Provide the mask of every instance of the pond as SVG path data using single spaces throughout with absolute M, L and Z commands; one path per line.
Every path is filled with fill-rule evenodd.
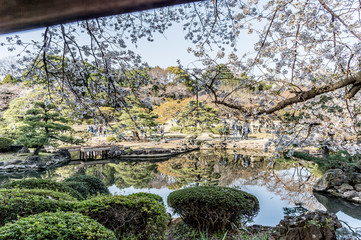
M 252 224 L 275 226 L 286 215 L 293 215 L 298 214 L 306 209 L 313 210 L 320 209 L 335 213 L 342 222 L 344 227 L 338 232 L 339 240 L 354 233 L 361 240 L 361 205 L 356 205 L 327 195 L 312 192 L 312 186 L 319 177 L 315 175 L 312 166 L 305 166 L 296 162 L 291 162 L 280 159 L 275 162 L 271 161 L 266 156 L 247 155 L 240 152 L 220 151 L 197 151 L 174 157 L 166 161 L 156 162 L 114 162 L 110 163 L 69 165 L 39 173 L 29 173 L 24 175 L 10 176 L 0 176 L 0 182 L 4 183 L 17 178 L 38 177 L 59 180 L 75 175 L 93 175 L 103 180 L 112 193 L 125 195 L 137 192 L 148 192 L 157 194 L 163 197 L 165 203 L 169 193 L 178 189 L 189 186 L 206 184 L 237 187 L 256 196 L 260 203 L 260 210 Z M 171 214 L 171 208 L 166 208 Z

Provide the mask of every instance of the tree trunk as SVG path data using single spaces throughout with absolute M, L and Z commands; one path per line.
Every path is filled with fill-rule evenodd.
M 39 154 L 41 149 L 42 149 L 43 145 L 39 146 L 34 150 L 33 156 L 38 155 Z

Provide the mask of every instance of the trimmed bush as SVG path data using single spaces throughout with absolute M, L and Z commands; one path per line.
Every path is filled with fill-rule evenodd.
M 140 192 L 138 193 L 134 193 L 129 195 L 129 196 L 134 197 L 146 197 L 151 198 L 155 200 L 164 205 L 163 198 L 160 196 L 156 194 L 148 193 L 144 192 Z
M 62 184 L 76 191 L 81 195 L 82 199 L 86 199 L 88 197 L 89 193 L 87 186 L 83 183 L 81 182 L 69 181 L 65 181 L 67 182 L 62 182 Z
M 54 213 L 42 213 L 23 218 L 15 222 L 6 224 L 6 225 L 0 228 L 0 239 L 11 239 L 18 240 L 27 239 L 46 240 L 50 239 L 55 240 L 61 239 L 82 240 L 86 239 L 91 240 L 116 240 L 115 234 L 94 220 L 91 219 L 78 213 L 64 212 L 56 212 Z
M 35 214 L 47 211 L 52 212 L 59 210 L 68 211 L 74 210 L 76 199 L 65 193 L 55 192 L 50 190 L 34 189 L 0 189 L 0 226 L 1 226 L 10 221 L 19 219 L 17 217 L 24 217 Z
M 80 192 L 79 192 L 75 189 L 68 186 L 62 183 L 57 182 L 49 179 L 33 178 L 35 179 L 24 179 L 11 182 L 3 185 L 2 188 L 13 189 L 11 188 L 30 189 L 45 189 L 67 193 L 73 197 L 79 200 L 83 200 L 84 199 Z
M 78 209 L 77 211 L 94 219 L 109 229 L 115 232 L 118 239 L 136 239 L 141 240 L 160 239 L 164 239 L 165 232 L 169 218 L 165 208 L 162 204 L 150 197 L 124 196 L 98 196 L 78 203 Z
M 83 175 L 78 175 L 80 176 L 76 176 L 65 179 L 64 182 L 78 182 L 84 184 L 84 185 L 87 189 L 90 196 L 92 195 L 105 194 L 110 194 L 109 190 L 108 189 L 104 183 L 99 179 L 93 176 Z
M 10 148 L 14 141 L 12 139 L 4 137 L 0 137 L 0 151 L 2 152 L 10 150 Z
M 257 214 L 259 209 L 259 204 L 257 198 L 250 194 L 237 189 L 218 186 L 201 186 L 199 187 L 191 187 L 175 191 L 169 194 L 167 201 L 169 206 L 173 208 L 174 212 L 182 216 L 185 223 L 195 228 L 212 232 L 225 229 L 231 229 L 232 224 L 237 224 L 241 221 L 249 220 Z
M 106 141 L 109 142 L 117 142 L 117 140 L 114 136 L 110 136 L 106 138 Z

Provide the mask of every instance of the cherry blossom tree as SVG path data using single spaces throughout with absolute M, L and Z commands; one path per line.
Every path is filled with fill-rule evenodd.
M 7 46 L 10 51 L 17 47 L 22 47 L 27 68 L 25 79 L 43 79 L 48 92 L 56 93 L 78 113 L 90 115 L 106 102 L 121 111 L 131 111 L 130 95 L 136 95 L 143 84 L 149 84 L 152 80 L 141 75 L 130 78 L 125 72 L 134 69 L 141 69 L 147 66 L 136 53 L 127 49 L 127 41 L 136 45 L 139 39 L 145 38 L 153 42 L 155 33 L 166 34 L 166 30 L 173 24 L 182 24 L 185 32 L 184 37 L 195 45 L 187 50 L 200 60 L 191 67 L 178 66 L 197 81 L 196 92 L 207 91 L 213 98 L 214 103 L 224 105 L 252 118 L 270 116 L 281 120 L 273 143 L 280 152 L 292 146 L 323 146 L 334 150 L 345 149 L 353 154 L 360 151 L 360 104 L 359 91 L 361 87 L 360 61 L 361 45 L 361 35 L 360 2 L 351 0 L 245 0 L 212 0 L 141 12 L 101 18 L 45 28 L 42 41 L 26 43 L 16 36 L 8 38 Z M 220 64 L 227 66 L 240 81 L 232 88 L 222 88 L 217 70 Z M 252 100 L 244 105 L 238 91 L 263 82 L 272 87 L 255 93 Z M 238 53 L 248 35 L 255 40 L 254 48 L 243 55 Z M 124 81 L 134 81 L 134 88 L 123 87 Z M 281 117 L 285 112 L 294 119 Z M 150 102 L 145 99 L 141 99 L 146 104 Z M 212 74 L 204 75 L 211 70 Z

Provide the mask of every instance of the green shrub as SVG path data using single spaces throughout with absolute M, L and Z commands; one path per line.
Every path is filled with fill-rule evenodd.
M 56 210 L 71 211 L 75 207 L 76 199 L 65 193 L 55 192 L 50 190 L 34 189 L 0 189 L 0 226 L 1 226 L 10 221 L 18 219 L 18 217 L 25 217 L 30 215 L 39 213 L 47 211 L 49 212 L 58 211 Z
M 134 193 L 129 195 L 129 196 L 134 197 L 148 197 L 153 199 L 164 205 L 163 198 L 160 196 L 156 194 L 148 193 L 144 192 L 140 192 L 138 193 Z
M 173 208 L 174 212 L 182 216 L 185 223 L 195 228 L 198 228 L 202 230 L 207 230 L 211 232 L 226 229 L 230 229 L 233 224 L 237 224 L 241 221 L 249 220 L 258 213 L 259 205 L 257 198 L 252 195 L 237 189 L 218 186 L 203 186 L 199 187 L 195 187 L 187 188 L 175 191 L 169 194 L 167 201 L 169 206 Z
M 23 218 L 15 222 L 6 224 L 6 225 L 0 228 L 0 239 L 9 239 L 19 240 L 26 239 L 47 240 L 49 239 L 54 240 L 61 239 L 82 240 L 86 239 L 91 240 L 116 240 L 115 234 L 94 220 L 91 219 L 78 213 L 64 212 L 56 212 L 54 213 L 42 213 Z
M 93 176 L 83 175 L 78 175 L 80 176 L 76 176 L 65 179 L 64 182 L 78 182 L 84 184 L 84 185 L 87 189 L 89 194 L 88 196 L 102 194 L 110 194 L 109 190 L 108 189 L 104 183 L 98 178 Z
M 9 74 L 7 74 L 4 78 L 2 82 L 2 84 L 15 84 L 19 81 L 11 75 Z
M 172 132 L 179 132 L 182 128 L 179 126 L 174 126 L 170 128 L 169 131 Z
M 12 139 L 4 137 L 0 137 L 0 150 L 1 152 L 6 151 L 8 151 L 13 143 L 14 141 Z
M 136 239 L 141 240 L 160 239 L 164 239 L 164 235 L 169 219 L 169 217 L 164 206 L 154 199 L 149 197 L 125 196 L 108 196 L 102 195 L 78 203 L 78 209 L 77 211 L 94 219 L 109 229 L 115 232 L 118 239 Z
M 109 142 L 117 142 L 117 140 L 114 136 L 110 136 L 106 138 L 106 141 Z
M 86 124 L 90 125 L 93 124 L 94 124 L 94 120 L 92 119 L 87 119 L 85 120 Z
M 62 182 L 62 184 L 76 191 L 81 195 L 82 199 L 86 199 L 89 195 L 89 192 L 87 187 L 84 183 L 80 182 L 70 181 L 64 181 L 66 182 Z
M 49 179 L 44 179 L 38 178 L 40 179 L 33 178 L 35 179 L 24 179 L 10 182 L 3 185 L 2 188 L 6 188 L 11 189 L 11 188 L 30 189 L 45 189 L 67 193 L 73 197 L 79 200 L 83 200 L 84 199 L 80 192 L 62 183 L 57 182 Z

